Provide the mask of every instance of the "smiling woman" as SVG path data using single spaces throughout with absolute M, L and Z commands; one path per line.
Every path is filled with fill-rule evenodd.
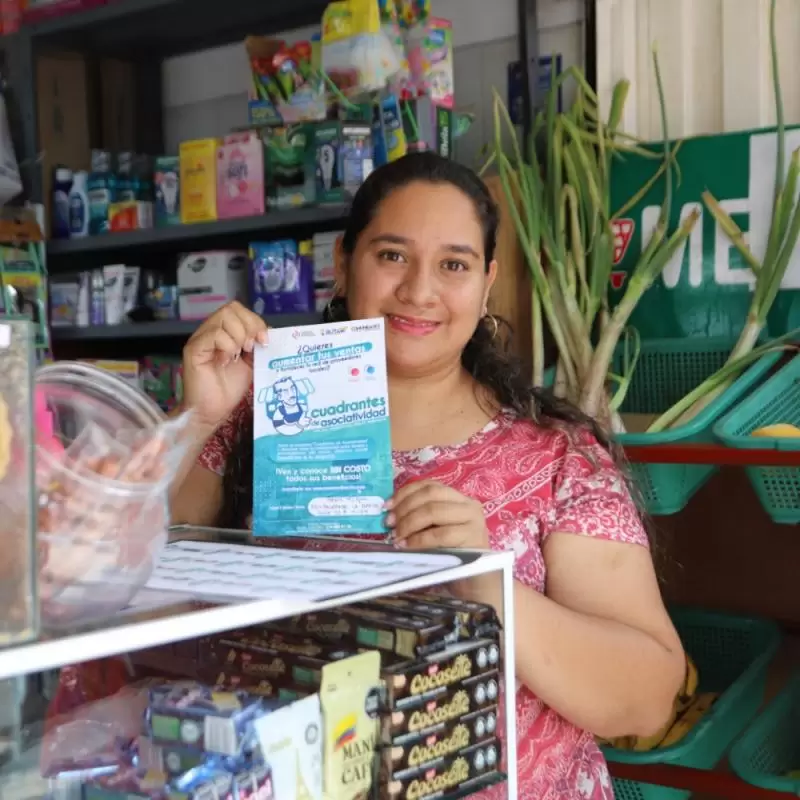
M 532 388 L 523 368 L 504 354 L 485 306 L 498 268 L 494 258 L 498 212 L 483 182 L 469 169 L 431 154 L 415 154 L 376 170 L 357 193 L 336 256 L 337 293 L 325 316 L 332 321 L 381 317 L 385 319 L 396 493 L 387 506 L 387 520 L 398 548 L 475 547 L 514 550 L 518 687 L 505 687 L 516 692 L 519 750 L 519 799 L 524 800 L 612 800 L 609 775 L 593 736 L 650 735 L 667 720 L 686 668 L 681 646 L 662 603 L 643 526 L 622 475 L 613 460 L 602 432 L 592 421 Z M 193 335 L 184 352 L 185 406 L 194 410 L 196 448 L 173 490 L 173 521 L 245 528 L 252 510 L 252 353 L 257 343 L 269 345 L 266 323 L 240 305 L 232 303 L 215 314 Z M 453 587 L 460 595 L 500 606 L 500 588 L 493 578 L 481 578 Z M 297 401 L 289 386 L 282 400 L 289 425 Z M 486 791 L 481 797 L 503 797 L 503 787 Z

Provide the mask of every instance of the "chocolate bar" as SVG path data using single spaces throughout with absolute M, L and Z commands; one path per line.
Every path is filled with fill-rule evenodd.
M 326 664 L 349 657 L 356 654 L 354 650 L 309 645 L 306 652 L 314 652 L 314 656 L 301 654 L 288 650 L 280 650 L 265 645 L 273 640 L 241 640 L 223 638 L 209 645 L 207 664 L 228 673 L 264 679 L 277 685 L 307 685 L 318 688 L 321 681 L 321 670 Z
M 498 642 L 489 639 L 460 642 L 442 651 L 431 654 L 417 661 L 399 663 L 384 667 L 382 674 L 386 687 L 387 706 L 392 709 L 401 709 L 419 704 L 426 700 L 448 693 L 453 686 L 473 677 L 498 669 L 500 662 L 500 650 Z
M 279 700 L 293 701 L 317 692 L 317 686 L 291 684 L 285 685 L 275 684 L 268 680 L 254 676 L 241 675 L 223 671 L 216 673 L 212 682 L 216 689 L 227 691 L 244 691 L 250 694 L 261 697 L 277 698 Z
M 465 639 L 490 637 L 499 633 L 503 629 L 496 611 L 491 605 L 476 602 L 463 600 L 449 596 L 428 594 L 422 591 L 399 595 L 400 598 L 407 598 L 416 602 L 422 602 L 433 607 L 440 607 L 455 614 L 461 625 L 461 638 Z
M 498 739 L 492 739 L 486 742 L 470 746 L 449 757 L 443 758 L 434 764 L 397 774 L 382 787 L 381 797 L 390 800 L 424 800 L 457 792 L 461 795 L 474 791 L 485 783 L 487 777 L 496 775 L 500 765 L 501 747 Z
M 408 659 L 413 659 L 442 649 L 458 640 L 458 632 L 427 617 L 421 617 L 373 607 L 362 607 L 348 606 L 336 610 L 316 612 L 292 618 L 284 624 L 289 628 L 325 641 L 331 641 L 394 653 Z
M 477 711 L 497 704 L 499 693 L 499 672 L 494 671 L 469 679 L 455 685 L 447 694 L 433 698 L 417 707 L 393 710 L 384 716 L 382 722 L 382 742 L 395 744 L 405 734 L 434 730 L 439 726 Z
M 434 731 L 428 730 L 420 734 L 409 734 L 382 748 L 381 757 L 382 774 L 386 780 L 391 780 L 398 774 L 424 767 L 474 745 L 495 738 L 497 731 L 497 706 L 481 710 L 441 725 Z

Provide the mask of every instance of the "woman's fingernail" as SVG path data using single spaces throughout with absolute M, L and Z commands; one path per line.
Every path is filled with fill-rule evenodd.
M 255 345 L 255 341 L 251 338 L 250 338 L 245 341 L 243 348 L 245 352 L 249 353 L 253 351 Z
M 404 549 L 408 546 L 405 540 L 395 540 L 394 545 L 395 543 L 395 547 L 399 548 Z
M 267 344 L 268 338 L 267 331 L 262 331 L 257 334 L 256 339 L 259 343 L 263 345 Z
M 396 518 L 394 513 L 388 513 L 385 521 L 387 526 L 392 527 L 393 527 L 396 521 Z
M 393 500 L 390 498 L 384 502 L 384 510 L 388 511 L 389 510 L 393 507 Z

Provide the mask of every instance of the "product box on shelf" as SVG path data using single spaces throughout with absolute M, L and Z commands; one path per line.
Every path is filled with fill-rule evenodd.
M 159 228 L 181 223 L 180 202 L 180 158 L 176 156 L 160 156 L 155 159 L 154 181 L 155 185 L 155 206 L 154 211 L 155 225 Z
M 311 259 L 311 242 L 296 242 L 292 240 L 281 240 L 265 243 L 252 243 L 249 248 L 250 268 L 250 301 L 253 309 L 259 316 L 286 313 L 307 313 L 314 309 L 313 288 L 313 265 Z
M 337 204 L 349 202 L 374 167 L 371 133 L 371 127 L 368 123 L 328 121 L 312 125 L 313 145 L 308 151 L 313 158 L 313 168 L 315 176 L 315 199 L 318 204 Z
M 255 130 L 228 135 L 219 145 L 217 171 L 217 212 L 220 219 L 259 215 L 265 212 L 264 146 Z
M 149 229 L 153 227 L 153 204 L 148 201 L 129 200 L 121 202 L 114 202 L 109 205 L 108 214 L 108 225 L 110 231 L 121 231 Z
M 310 128 L 305 123 L 296 125 L 262 129 L 262 136 L 265 154 L 266 190 L 268 208 L 277 210 L 313 204 L 315 198 L 315 173 L 309 164 L 307 156 Z
M 199 320 L 204 319 L 225 304 L 233 300 L 246 302 L 248 287 L 248 257 L 246 253 L 238 251 L 209 251 L 181 255 L 177 270 L 178 302 L 180 319 Z
M 181 192 L 180 215 L 183 224 L 212 221 L 217 219 L 217 176 L 216 172 L 219 141 L 214 138 L 181 142 L 179 150 L 180 166 L 180 188 Z

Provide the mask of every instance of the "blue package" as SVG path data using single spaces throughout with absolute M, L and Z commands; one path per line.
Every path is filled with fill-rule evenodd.
M 282 535 L 366 534 L 386 533 L 384 504 L 394 491 L 389 417 L 387 372 L 383 319 L 272 329 L 268 345 L 255 351 L 254 386 L 254 487 L 253 530 L 255 536 Z
M 147 716 L 147 729 L 153 744 L 164 747 L 177 746 L 207 753 L 238 757 L 249 740 L 253 720 L 263 713 L 266 707 L 263 699 L 238 691 L 219 691 L 192 681 L 162 684 L 150 689 Z
M 281 240 L 267 243 L 252 243 L 249 248 L 251 267 L 251 304 L 254 311 L 262 316 L 286 313 L 309 313 L 313 308 L 313 265 L 310 254 L 310 248 L 303 242 L 300 249 L 294 240 Z

